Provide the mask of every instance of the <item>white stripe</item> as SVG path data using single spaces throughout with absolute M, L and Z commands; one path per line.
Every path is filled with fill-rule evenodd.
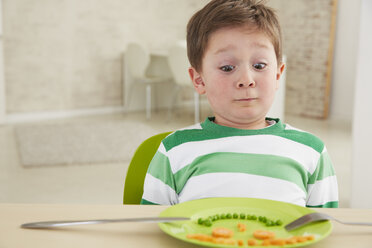
M 177 196 L 175 191 L 168 185 L 164 183 L 160 180 L 154 177 L 150 174 L 146 174 L 146 176 L 144 184 L 144 193 L 142 197 L 144 199 L 153 203 L 159 204 L 162 205 L 170 205 L 177 204 L 178 202 Z
M 322 154 L 327 152 L 327 149 L 325 145 L 322 152 Z
M 202 129 L 202 127 L 200 123 L 196 123 L 198 124 L 194 124 L 190 126 L 176 130 L 178 131 L 187 130 L 198 129 Z
M 287 202 L 303 206 L 305 206 L 306 193 L 295 184 L 284 180 L 273 178 L 240 173 L 211 173 L 197 176 L 190 178 L 179 195 L 179 202 L 183 202 L 195 199 L 214 197 L 242 197 L 261 198 Z
M 159 146 L 158 151 L 159 152 L 167 156 L 167 153 L 164 146 L 162 142 L 161 143 Z
M 285 130 L 293 130 L 305 133 L 309 133 L 301 129 L 296 128 L 288 124 L 285 125 Z
M 313 184 L 308 184 L 308 194 L 307 205 L 311 206 L 315 206 L 322 205 L 328 202 L 333 201 L 338 201 L 338 187 L 337 180 L 336 176 L 330 176 L 318 181 L 317 181 Z
M 167 152 L 168 157 L 171 165 L 172 172 L 175 173 L 191 163 L 197 157 L 217 152 L 223 152 L 246 153 L 274 155 L 285 157 L 295 160 L 303 166 L 305 170 L 312 174 L 315 170 L 320 155 L 317 151 L 310 147 L 288 139 L 272 135 L 253 135 L 251 136 L 236 136 L 210 140 L 188 142 L 175 147 Z

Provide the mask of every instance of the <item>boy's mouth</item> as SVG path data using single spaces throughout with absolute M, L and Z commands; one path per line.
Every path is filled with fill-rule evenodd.
M 251 98 L 243 98 L 235 99 L 235 101 L 242 102 L 247 102 L 257 100 L 258 98 L 253 97 Z

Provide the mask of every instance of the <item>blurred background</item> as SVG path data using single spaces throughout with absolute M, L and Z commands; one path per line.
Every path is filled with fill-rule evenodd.
M 208 0 L 80 0 L 0 0 L 0 202 L 37 203 L 75 203 L 118 204 L 122 202 L 123 185 L 127 168 L 134 151 L 141 141 L 154 134 L 188 126 L 203 120 L 211 114 L 205 99 L 194 95 L 189 81 L 182 79 L 187 73 L 183 53 L 186 25 L 192 14 L 206 4 Z M 371 38 L 364 25 L 370 21 L 367 16 L 372 14 L 371 4 L 366 0 L 271 0 L 267 3 L 277 10 L 283 32 L 283 51 L 287 62 L 286 72 L 270 116 L 280 118 L 292 125 L 315 134 L 325 141 L 338 175 L 341 207 L 372 207 L 372 201 L 363 196 L 363 191 L 372 188 L 367 177 L 369 168 L 365 150 L 370 131 L 363 132 L 371 112 L 368 98 L 365 94 L 368 90 L 366 71 L 371 65 L 371 49 L 365 42 Z M 130 56 L 129 46 L 136 43 L 142 55 Z M 184 74 L 178 73 L 184 67 Z

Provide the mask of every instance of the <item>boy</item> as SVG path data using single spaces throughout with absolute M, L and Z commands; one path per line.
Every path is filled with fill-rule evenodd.
M 200 94 L 205 94 L 214 114 L 202 123 L 174 132 L 163 140 L 149 167 L 145 181 L 141 204 L 161 204 L 168 205 L 196 199 L 212 197 L 243 197 L 262 198 L 287 202 L 308 207 L 338 207 L 337 179 L 326 149 L 322 141 L 311 134 L 294 128 L 276 119 L 266 117 L 274 98 L 284 66 L 282 59 L 280 26 L 273 10 L 254 0 L 213 0 L 191 18 L 187 27 L 187 41 L 188 55 L 191 66 L 189 73 L 196 91 Z

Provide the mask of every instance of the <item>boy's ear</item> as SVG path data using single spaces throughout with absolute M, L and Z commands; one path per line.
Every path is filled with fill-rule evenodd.
M 278 69 L 276 76 L 277 83 L 276 88 L 277 90 L 279 87 L 279 81 L 283 73 L 285 68 L 285 64 L 283 63 L 282 62 Z
M 192 82 L 193 84 L 195 89 L 200 95 L 205 94 L 205 85 L 201 75 L 194 69 L 196 68 L 190 67 L 188 71 Z

